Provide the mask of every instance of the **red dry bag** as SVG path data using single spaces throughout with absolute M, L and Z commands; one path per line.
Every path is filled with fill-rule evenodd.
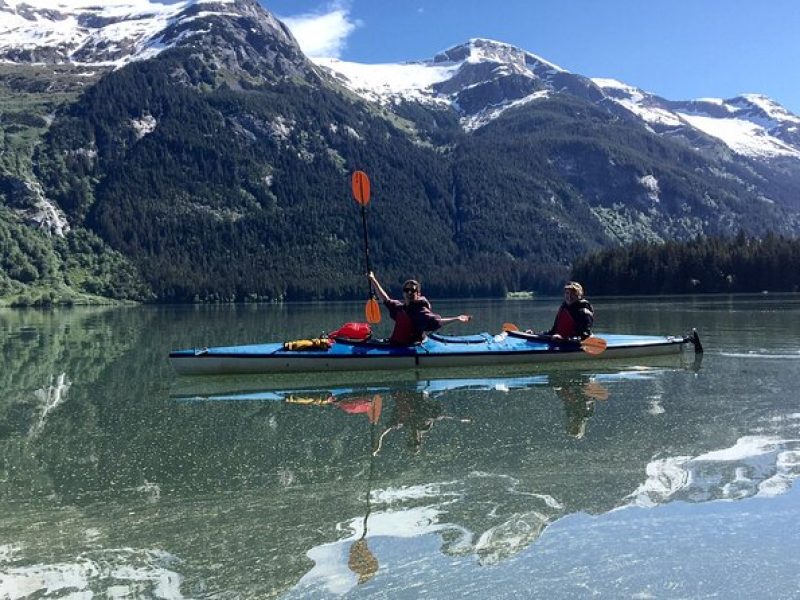
M 365 340 L 371 336 L 371 329 L 369 323 L 353 322 L 348 322 L 338 329 L 328 334 L 329 339 L 342 338 L 361 340 Z

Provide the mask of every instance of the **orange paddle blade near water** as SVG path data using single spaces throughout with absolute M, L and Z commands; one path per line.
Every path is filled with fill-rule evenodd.
M 586 353 L 595 355 L 604 352 L 607 347 L 607 340 L 593 336 L 581 341 L 581 349 Z
M 379 305 L 375 298 L 370 298 L 367 302 L 365 308 L 365 314 L 367 322 L 371 324 L 376 324 L 380 323 L 381 319 L 381 315 Z

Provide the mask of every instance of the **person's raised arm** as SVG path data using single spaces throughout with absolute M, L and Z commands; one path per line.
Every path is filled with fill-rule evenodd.
M 377 294 L 383 302 L 389 301 L 390 297 L 389 296 L 379 283 L 373 272 L 370 271 L 368 274 L 368 278 L 373 285 Z

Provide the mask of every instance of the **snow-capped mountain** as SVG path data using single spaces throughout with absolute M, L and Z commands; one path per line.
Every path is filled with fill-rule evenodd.
M 389 106 L 408 101 L 446 105 L 457 111 L 464 129 L 473 130 L 488 123 L 510 108 L 562 93 L 575 95 L 610 109 L 621 109 L 639 119 L 654 132 L 667 135 L 710 136 L 720 141 L 736 153 L 753 158 L 786 157 L 800 159 L 800 119 L 774 101 L 762 95 L 745 94 L 729 100 L 703 99 L 688 101 L 670 101 L 613 79 L 589 78 L 568 71 L 531 53 L 505 43 L 484 39 L 472 39 L 468 43 L 451 48 L 430 60 L 418 62 L 368 65 L 329 59 L 314 59 L 317 64 L 328 69 L 346 86 L 366 99 Z
M 209 20 L 213 17 L 240 17 L 251 18 L 267 25 L 271 33 L 285 43 L 295 43 L 286 27 L 252 0 L 190 0 L 160 2 L 148 0 L 112 0 L 101 2 L 90 0 L 0 0 L 0 61 L 22 63 L 63 63 L 120 66 L 132 61 L 150 58 L 189 39 L 209 32 Z
M 305 56 L 286 27 L 255 0 L 113 0 L 104 3 L 87 0 L 0 0 L 0 137 L 10 141 L 0 162 L 0 220 L 24 239 L 29 225 L 77 236 L 90 232 L 129 261 L 109 293 L 169 300 L 269 298 L 294 299 L 355 297 L 363 282 L 352 274 L 355 257 L 346 214 L 352 203 L 329 202 L 352 168 L 365 168 L 375 175 L 381 198 L 373 222 L 384 243 L 386 272 L 395 275 L 413 264 L 421 278 L 437 282 L 433 293 L 495 294 L 505 289 L 544 289 L 565 276 L 568 263 L 587 251 L 635 240 L 685 240 L 701 235 L 766 234 L 796 235 L 800 230 L 800 161 L 790 153 L 796 145 L 796 118 L 763 98 L 750 96 L 725 102 L 661 103 L 663 128 L 635 113 L 657 102 L 643 93 L 637 103 L 628 92 L 565 70 L 533 54 L 501 42 L 476 38 L 421 63 L 379 66 L 321 61 L 335 76 L 327 76 Z M 757 160 L 733 151 L 703 130 L 734 117 L 752 124 L 751 139 L 767 140 L 781 160 Z M 413 214 L 418 224 L 412 238 L 399 214 Z M 13 289 L 29 286 L 31 269 L 22 269 Z M 368 99 L 358 101 L 343 83 Z
M 475 38 L 466 43 L 446 50 L 427 61 L 370 65 L 317 57 L 313 61 L 332 72 L 341 83 L 366 99 L 389 106 L 404 101 L 412 101 L 450 106 L 458 111 L 465 130 L 474 130 L 488 123 L 510 107 L 544 98 L 558 91 L 565 91 L 599 100 L 603 95 L 589 79 L 572 73 L 536 55 L 506 43 L 482 38 Z
M 475 38 L 419 63 L 362 64 L 326 58 L 314 59 L 341 83 L 369 101 L 391 106 L 408 101 L 454 108 L 464 129 L 470 132 L 487 124 L 511 108 L 560 94 L 575 95 L 612 110 L 634 116 L 655 133 L 689 138 L 696 145 L 704 140 L 718 140 L 736 154 L 758 159 L 783 158 L 800 159 L 800 119 L 766 96 L 746 94 L 727 100 L 709 98 L 687 101 L 668 100 L 613 79 L 590 78 L 570 72 L 530 52 L 499 41 Z M 253 0 L 181 0 L 161 3 L 155 0 L 111 0 L 102 4 L 89 0 L 0 0 L 0 62 L 35 63 L 60 63 L 118 67 L 133 61 L 151 58 L 167 48 L 193 43 L 212 32 L 215 17 L 254 19 L 272 37 L 288 47 L 297 47 L 288 29 Z
M 692 128 L 721 141 L 736 153 L 755 158 L 789 157 L 800 159 L 800 118 L 791 113 L 779 104 L 765 96 L 754 94 L 744 94 L 731 99 L 706 98 L 689 101 L 671 101 L 615 80 L 596 78 L 593 82 L 601 87 L 609 99 L 642 120 L 656 133 L 673 133 Z

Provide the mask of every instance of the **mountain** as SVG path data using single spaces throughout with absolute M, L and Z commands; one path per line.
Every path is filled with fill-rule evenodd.
M 795 116 L 761 95 L 723 101 L 671 102 L 618 83 L 575 75 L 529 52 L 496 41 L 476 39 L 447 50 L 426 62 L 391 65 L 364 65 L 306 58 L 285 26 L 253 0 L 159 4 L 130 0 L 98 4 L 83 0 L 20 3 L 0 0 L 4 17 L 0 37 L 0 96 L 4 145 L 0 169 L 0 298 L 23 294 L 36 302 L 36 286 L 121 298 L 213 301 L 361 297 L 364 291 L 362 242 L 358 207 L 349 195 L 349 172 L 363 168 L 374 184 L 369 211 L 372 263 L 387 285 L 412 275 L 422 279 L 431 295 L 492 295 L 515 289 L 553 290 L 568 274 L 572 260 L 588 251 L 635 240 L 687 239 L 702 234 L 797 234 L 800 229 L 800 163 Z
M 151 58 L 168 48 L 194 42 L 198 35 L 207 39 L 216 34 L 215 27 L 232 18 L 240 22 L 245 19 L 258 26 L 247 33 L 266 34 L 281 44 L 293 44 L 293 39 L 287 28 L 268 13 L 261 11 L 256 3 L 233 0 L 189 0 L 161 3 L 144 0 L 114 0 L 102 3 L 80 0 L 53 2 L 49 0 L 0 0 L 0 16 L 4 17 L 0 30 L 0 59 L 12 62 L 88 65 L 119 67 L 130 62 Z
M 331 59 L 316 59 L 317 63 L 334 74 L 341 83 L 366 99 L 388 106 L 409 102 L 448 106 L 458 114 L 463 128 L 468 131 L 484 126 L 511 108 L 557 95 L 571 95 L 635 117 L 656 133 L 675 135 L 680 131 L 689 139 L 701 134 L 716 138 L 738 154 L 756 158 L 788 157 L 800 160 L 800 118 L 764 95 L 746 94 L 727 100 L 710 98 L 687 101 L 670 101 L 613 79 L 589 78 L 569 72 L 531 53 L 502 42 L 478 38 L 445 51 L 430 60 L 397 64 L 367 65 Z
M 763 159 L 784 157 L 800 159 L 800 118 L 792 114 L 779 104 L 763 95 L 746 94 L 727 100 L 712 98 L 689 101 L 669 101 L 611 79 L 594 79 L 612 101 L 641 119 L 657 133 L 675 135 L 680 132 L 685 135 L 692 129 L 722 141 L 735 153 L 752 158 Z
M 472 131 L 490 122 L 507 109 L 529 102 L 545 99 L 560 92 L 595 101 L 601 100 L 605 95 L 587 78 L 573 74 L 531 53 L 507 44 L 485 39 L 475 39 L 444 51 L 428 61 L 397 64 L 369 65 L 341 61 L 336 59 L 315 59 L 319 65 L 329 70 L 341 83 L 366 99 L 388 106 L 404 102 L 418 102 L 434 106 L 446 106 L 457 112 L 464 130 Z

